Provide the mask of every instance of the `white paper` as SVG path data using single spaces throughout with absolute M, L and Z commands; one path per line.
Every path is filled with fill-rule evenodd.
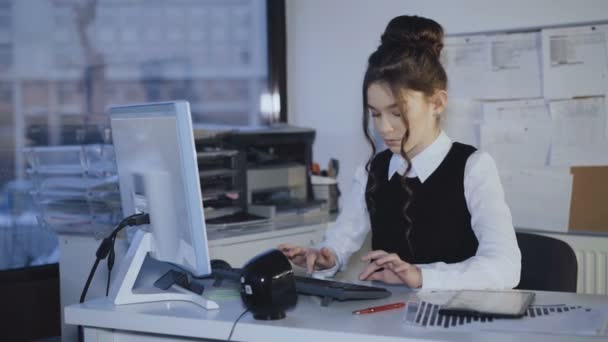
M 564 232 L 568 230 L 570 204 L 572 189 L 572 176 L 569 168 L 551 168 L 532 170 L 499 170 L 505 193 L 506 200 L 511 211 L 514 226 L 518 228 L 525 228 Z
M 144 32 L 145 39 L 150 42 L 157 42 L 163 39 L 163 35 L 161 29 L 157 27 L 149 27 L 151 28 L 147 28 Z
M 602 95 L 606 92 L 606 85 L 608 81 L 607 44 L 606 34 L 608 33 L 608 25 L 596 25 L 570 28 L 548 29 L 542 30 L 542 34 L 544 90 L 544 97 L 550 99 L 569 98 L 579 96 Z
M 98 30 L 97 35 L 98 41 L 102 43 L 106 43 L 111 42 L 115 40 L 114 35 L 114 29 L 110 27 L 106 27 L 108 28 L 102 28 Z
M 134 43 L 138 41 L 138 35 L 136 29 L 133 27 L 124 27 L 121 31 L 120 35 L 123 43 Z
M 193 42 L 199 42 L 205 39 L 205 32 L 201 29 L 197 27 L 191 27 L 189 30 L 188 34 L 189 36 L 189 40 Z
M 479 147 L 479 124 L 474 124 L 468 121 L 460 120 L 455 119 L 450 121 L 444 125 L 444 129 L 447 135 L 454 141 L 473 146 Z
M 606 106 L 604 97 L 592 97 L 590 98 L 554 101 L 549 104 L 552 121 L 551 129 L 552 139 L 551 155 L 550 160 L 551 165 L 608 165 L 608 141 L 606 137 Z
M 521 33 L 519 34 L 505 34 L 488 37 L 490 60 L 491 65 L 485 74 L 483 98 L 492 99 L 533 98 L 542 96 L 540 64 L 540 33 Z
M 518 121 L 513 120 L 505 121 L 499 122 L 491 122 L 480 125 L 480 147 L 494 157 L 499 170 L 514 168 L 542 167 L 546 165 L 548 157 L 551 140 L 550 130 L 548 128 L 548 122 Z
M 546 165 L 551 141 L 551 123 L 548 109 L 543 99 L 532 99 L 528 100 L 502 101 L 485 102 L 482 105 L 483 115 L 483 122 L 480 126 L 480 145 L 482 149 L 490 153 L 496 161 L 499 169 L 541 167 Z
M 484 81 L 484 76 L 488 69 L 489 65 L 489 59 L 487 39 L 485 36 L 477 35 L 478 36 L 446 37 L 444 40 L 444 48 L 442 54 L 442 62 L 449 77 L 448 88 L 449 95 L 456 98 L 476 98 L 483 97 L 487 85 Z
M 468 320 L 463 317 L 437 315 L 441 305 L 424 301 L 418 302 L 411 301 L 407 303 L 403 322 L 408 325 L 408 329 L 422 329 L 430 331 L 476 332 L 483 331 L 491 331 L 529 333 L 548 333 L 561 335 L 584 336 L 606 336 L 606 326 L 608 322 L 608 311 L 601 307 L 580 307 L 574 304 L 562 303 L 543 305 L 533 305 L 528 308 L 528 315 L 518 319 L 494 319 L 490 321 L 484 319 Z M 543 313 L 532 316 L 531 311 Z M 568 308 L 567 312 L 564 308 Z
M 445 113 L 443 113 L 443 127 L 447 134 L 452 140 L 478 147 L 479 145 L 479 123 L 481 119 L 481 102 L 462 99 L 455 98 L 457 99 L 450 99 Z
M 182 30 L 178 28 L 174 27 L 170 27 L 167 31 L 167 37 L 168 41 L 172 42 L 176 42 L 184 40 L 184 34 Z
M 538 97 L 538 99 L 503 101 L 484 102 L 482 105 L 483 118 L 484 122 L 493 121 L 511 120 L 520 121 L 539 121 L 546 122 L 550 121 L 549 109 L 544 99 Z

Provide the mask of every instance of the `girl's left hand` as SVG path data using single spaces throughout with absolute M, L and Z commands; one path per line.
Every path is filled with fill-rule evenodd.
M 371 261 L 369 265 L 362 271 L 359 277 L 360 280 L 376 280 L 391 284 L 404 284 L 411 288 L 418 288 L 422 286 L 422 275 L 420 269 L 416 266 L 408 263 L 400 259 L 398 255 L 394 253 L 390 253 L 380 250 L 375 250 L 362 257 L 361 261 Z

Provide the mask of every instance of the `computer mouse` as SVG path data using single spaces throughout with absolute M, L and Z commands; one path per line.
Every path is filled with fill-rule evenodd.
M 211 261 L 210 259 L 210 263 L 212 270 L 232 270 L 232 268 L 230 264 L 224 260 L 220 259 L 212 259 Z

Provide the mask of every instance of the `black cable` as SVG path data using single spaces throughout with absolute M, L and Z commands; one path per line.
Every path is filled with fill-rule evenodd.
M 249 310 L 250 309 L 245 309 L 235 321 L 232 326 L 230 333 L 227 340 L 230 341 L 237 323 Z
M 82 293 L 81 294 L 80 301 L 78 302 L 83 303 L 87 293 L 93 277 L 100 261 L 101 260 L 97 257 L 87 279 Z
M 109 252 L 107 261 L 108 275 L 107 283 L 106 288 L 106 295 L 108 297 L 111 278 L 111 274 L 115 261 L 115 241 L 117 236 L 119 232 L 127 226 L 138 226 L 144 224 L 149 224 L 150 220 L 149 215 L 145 213 L 138 213 L 130 216 L 123 220 L 114 230 L 110 235 L 111 241 L 111 246 Z
M 111 247 L 108 256 L 107 262 L 108 274 L 106 288 L 106 296 L 110 295 L 109 294 L 109 289 L 111 281 L 111 274 L 115 259 L 115 251 L 114 247 L 115 245 L 116 235 L 113 235 L 111 243 Z
M 128 226 L 135 226 L 150 223 L 149 215 L 145 213 L 140 213 L 129 216 L 121 221 L 115 228 L 110 235 L 102 240 L 96 252 L 96 259 L 81 294 L 80 303 L 83 303 L 85 299 L 93 277 L 100 261 L 111 255 L 110 260 L 108 260 L 108 284 L 106 290 L 106 296 L 108 295 L 110 278 L 110 274 L 115 258 L 114 246 L 117 234 L 124 228 Z

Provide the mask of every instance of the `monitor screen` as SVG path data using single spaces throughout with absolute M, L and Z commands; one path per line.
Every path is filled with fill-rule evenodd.
M 150 216 L 150 230 L 152 234 L 154 247 L 150 255 L 158 260 L 169 262 L 197 276 L 205 275 L 210 273 L 209 257 L 198 168 L 189 103 L 185 101 L 170 102 L 123 106 L 110 108 L 112 135 L 116 156 L 123 213 L 125 216 L 140 212 L 148 212 Z

